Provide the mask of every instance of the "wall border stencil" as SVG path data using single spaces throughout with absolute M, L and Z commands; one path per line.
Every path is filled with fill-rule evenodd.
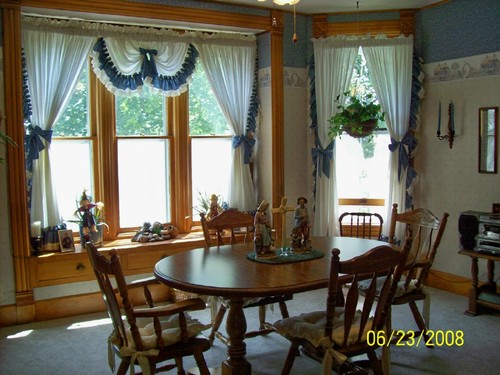
M 427 64 L 424 64 L 423 69 L 426 76 L 426 83 L 466 79 L 480 77 L 495 75 L 500 75 L 500 51 L 495 52 L 439 62 Z
M 301 68 L 285 67 L 283 70 L 283 81 L 284 87 L 291 87 L 306 88 L 308 81 L 307 73 L 307 69 Z M 268 68 L 259 69 L 258 74 L 258 88 L 271 87 L 271 67 L 266 67 Z

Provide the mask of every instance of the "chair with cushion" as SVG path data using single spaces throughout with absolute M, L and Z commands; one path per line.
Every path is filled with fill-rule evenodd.
M 447 223 L 449 214 L 445 212 L 439 220 L 429 209 L 420 208 L 405 212 L 398 213 L 398 204 L 393 204 L 389 234 L 389 243 L 397 243 L 396 233 L 398 224 L 402 226 L 399 231 L 404 236 L 411 236 L 413 240 L 408 263 L 404 271 L 402 279 L 397 289 L 393 305 L 399 305 L 408 304 L 418 327 L 419 331 L 410 332 L 406 330 L 410 335 L 418 336 L 423 333 L 427 343 L 428 337 L 424 332 L 428 330 L 430 314 L 430 297 L 425 288 L 426 280 L 433 263 L 438 248 Z M 418 301 L 423 301 L 423 314 L 421 314 L 416 303 Z M 391 318 L 389 315 L 389 326 L 391 323 Z
M 223 212 L 213 218 L 207 219 L 205 215 L 201 215 L 201 223 L 207 247 L 223 245 L 227 243 L 231 244 L 235 244 L 239 242 L 251 242 L 254 222 L 254 217 L 249 213 L 233 209 L 223 211 Z M 293 299 L 293 294 L 255 298 L 248 298 L 244 299 L 244 308 L 259 307 L 259 326 L 258 330 L 249 331 L 245 334 L 245 338 L 268 334 L 275 331 L 271 324 L 266 322 L 266 306 L 278 303 L 282 317 L 288 317 L 289 315 L 285 301 Z M 229 305 L 228 300 L 218 296 L 217 301 L 217 312 L 214 316 L 212 330 L 209 338 L 212 344 L 216 337 L 225 344 L 228 344 L 228 338 L 219 330 Z
M 367 354 L 371 368 L 375 374 L 383 374 L 382 366 L 375 351 L 384 341 L 376 338 L 386 334 L 385 327 L 389 306 L 393 299 L 398 282 L 410 248 L 410 240 L 407 240 L 400 252 L 387 245 L 381 245 L 373 248 L 364 254 L 347 261 L 339 261 L 340 249 L 332 250 L 326 310 L 310 312 L 277 321 L 273 324 L 277 331 L 292 342 L 281 373 L 289 374 L 293 365 L 298 348 L 303 346 L 307 353 L 315 353 L 312 357 L 323 362 L 323 374 L 331 373 L 332 368 L 341 374 L 354 373 L 353 364 L 349 358 L 363 354 Z M 362 280 L 367 280 L 370 288 L 364 297 L 359 293 L 358 284 Z M 345 305 L 341 307 L 336 306 L 337 296 L 343 288 L 347 289 L 345 297 Z M 380 298 L 376 298 L 378 279 L 383 278 Z
M 109 346 L 108 360 L 113 373 L 115 353 L 121 360 L 117 374 L 125 374 L 129 368 L 134 373 L 133 365 L 139 365 L 143 373 L 150 374 L 177 368 L 177 374 L 184 374 L 183 363 L 183 357 L 194 356 L 200 374 L 209 375 L 210 372 L 205 361 L 203 353 L 210 348 L 210 341 L 198 333 L 209 327 L 190 317 L 186 312 L 205 309 L 207 305 L 199 298 L 188 299 L 181 302 L 155 306 L 149 287 L 158 283 L 154 277 L 126 284 L 117 250 L 109 250 L 109 258 L 100 253 L 91 241 L 86 243 L 86 248 L 100 288 L 108 313 L 113 325 L 113 332 L 108 340 Z M 133 289 L 142 288 L 147 307 L 135 307 L 132 302 Z M 112 279 L 115 280 L 117 291 L 113 288 Z
M 345 212 L 339 216 L 339 222 L 340 236 L 373 239 L 379 239 L 382 233 L 383 219 L 379 214 L 375 213 L 353 212 Z

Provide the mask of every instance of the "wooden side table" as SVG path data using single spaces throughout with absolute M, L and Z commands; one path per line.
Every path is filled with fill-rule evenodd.
M 468 309 L 465 314 L 474 316 L 478 314 L 481 306 L 486 307 L 500 311 L 500 295 L 497 291 L 497 286 L 494 280 L 494 274 L 495 262 L 500 260 L 500 256 L 491 255 L 467 250 L 461 250 L 457 253 L 471 257 L 471 287 L 469 293 L 469 304 Z M 479 285 L 478 274 L 478 259 L 485 259 L 487 262 L 487 281 L 481 285 Z

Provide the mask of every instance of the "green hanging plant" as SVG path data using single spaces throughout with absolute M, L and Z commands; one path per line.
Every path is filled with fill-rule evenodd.
M 368 136 L 372 134 L 373 130 L 377 129 L 379 121 L 384 121 L 385 113 L 381 111 L 381 106 L 374 101 L 372 94 L 367 94 L 361 97 L 348 91 L 343 94 L 347 96 L 346 105 L 338 104 L 337 109 L 341 110 L 328 120 L 330 124 L 328 131 L 328 136 L 332 139 L 339 137 L 345 132 L 354 137 L 359 138 Z M 335 99 L 338 103 L 340 95 Z

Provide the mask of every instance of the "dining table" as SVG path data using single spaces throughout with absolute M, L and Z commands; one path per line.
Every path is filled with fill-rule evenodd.
M 340 261 L 346 261 L 361 255 L 377 246 L 390 244 L 376 240 L 347 237 L 311 237 L 312 250 L 321 255 L 313 259 L 290 262 L 286 260 L 291 254 L 284 248 L 276 250 L 276 257 L 268 260 L 255 258 L 252 243 L 229 244 L 218 246 L 198 248 L 171 255 L 158 261 L 154 268 L 154 274 L 160 282 L 170 287 L 201 295 L 225 297 L 229 302 L 229 308 L 226 324 L 226 329 L 229 339 L 227 350 L 227 357 L 222 363 L 222 375 L 251 375 L 251 364 L 246 358 L 246 345 L 244 341 L 247 325 L 243 308 L 245 298 L 251 298 L 300 293 L 327 287 L 329 280 L 331 251 L 335 248 L 340 249 Z

